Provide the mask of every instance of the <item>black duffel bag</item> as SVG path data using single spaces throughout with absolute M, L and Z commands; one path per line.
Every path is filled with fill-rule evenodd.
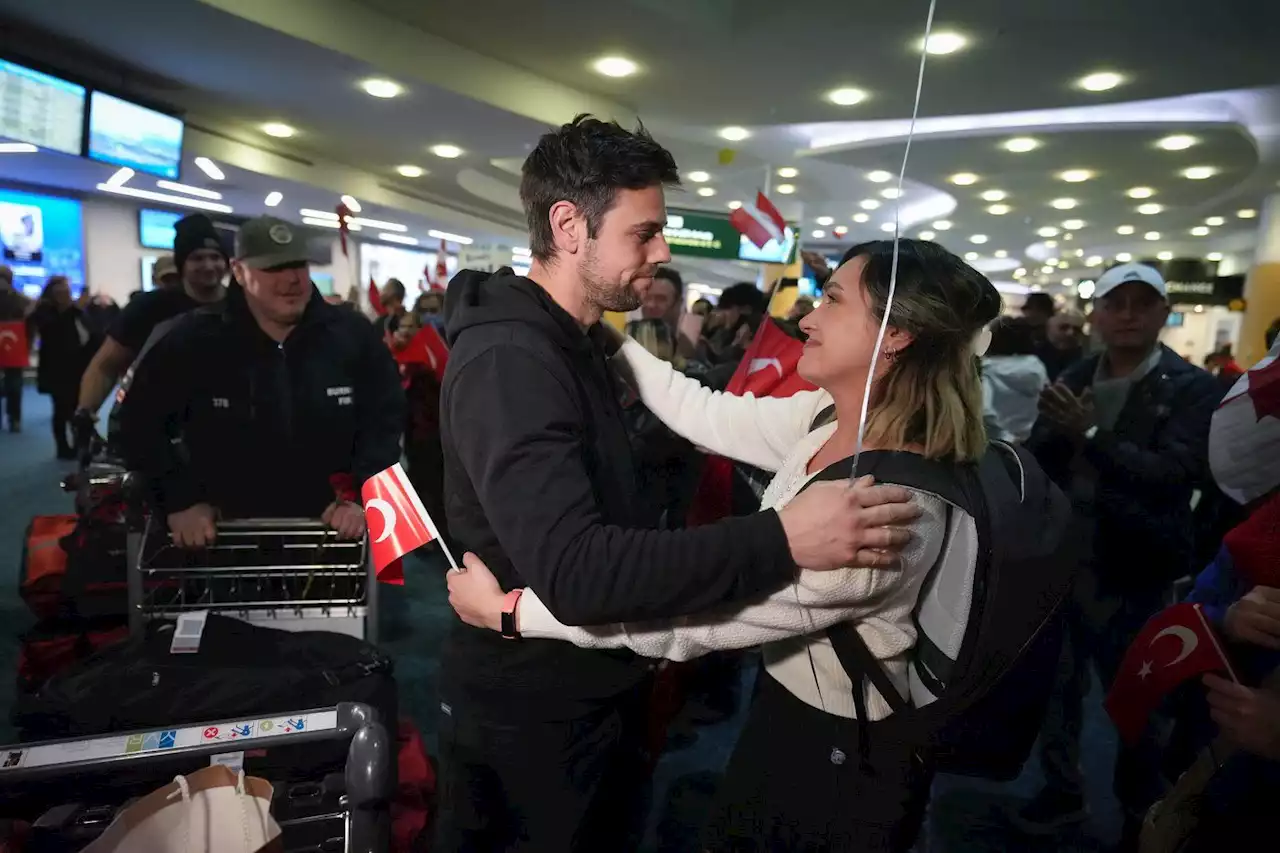
M 397 695 L 392 660 L 370 643 L 345 635 L 321 631 L 299 632 L 282 631 L 210 614 L 196 653 L 171 654 L 174 622 L 149 622 L 145 634 L 106 648 L 51 679 L 35 693 L 19 697 L 12 718 L 26 740 L 92 735 L 153 727 L 171 727 L 218 720 L 259 718 L 356 701 L 372 706 L 390 729 L 397 721 Z

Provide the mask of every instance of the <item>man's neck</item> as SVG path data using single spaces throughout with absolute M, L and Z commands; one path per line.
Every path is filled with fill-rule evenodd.
M 587 300 L 580 279 L 575 272 L 563 264 L 548 264 L 534 259 L 527 277 L 539 284 L 561 308 L 577 321 L 582 328 L 586 329 L 600 321 L 603 312 Z
M 183 288 L 184 292 L 192 299 L 198 303 L 209 304 L 220 301 L 224 298 L 227 288 L 220 284 L 214 288 L 207 290 L 196 288 L 185 282 L 184 281 Z
M 1138 349 L 1129 349 L 1111 348 L 1107 350 L 1105 360 L 1107 376 L 1118 379 L 1129 377 L 1149 358 L 1155 346 Z
M 297 324 L 283 324 L 268 317 L 263 313 L 250 301 L 246 300 L 248 310 L 261 331 L 270 338 L 278 343 L 282 343 L 296 327 Z

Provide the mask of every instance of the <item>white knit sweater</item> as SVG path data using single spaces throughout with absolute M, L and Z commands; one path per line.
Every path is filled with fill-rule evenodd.
M 907 690 L 906 654 L 917 640 L 911 616 L 922 580 L 939 555 L 946 531 L 946 507 L 938 498 L 915 491 L 914 499 L 924 512 L 911 526 L 912 540 L 903 553 L 900 569 L 847 568 L 828 572 L 800 571 L 796 582 L 764 598 L 689 617 L 653 622 L 579 628 L 562 625 L 530 588 L 519 603 L 520 630 L 525 637 L 567 640 L 584 648 L 628 648 L 647 657 L 687 660 L 713 651 L 763 646 L 764 664 L 771 675 L 802 701 L 833 714 L 855 718 L 852 687 L 823 629 L 851 619 L 874 655 L 881 659 L 903 696 Z M 804 392 L 786 399 L 728 395 L 712 392 L 629 340 L 620 352 L 646 406 L 677 434 L 713 453 L 777 472 L 762 500 L 763 509 L 781 509 L 812 479 L 806 472 L 809 461 L 835 431 L 834 422 L 810 433 L 809 424 L 832 400 L 825 391 Z M 887 717 L 891 708 L 869 684 L 865 694 L 871 720 Z

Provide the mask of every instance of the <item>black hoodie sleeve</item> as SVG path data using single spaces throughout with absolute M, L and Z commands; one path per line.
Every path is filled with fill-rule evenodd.
M 685 615 L 775 590 L 794 579 L 796 571 L 779 517 L 772 511 L 681 531 L 629 530 L 603 523 L 584 462 L 576 394 L 525 350 L 510 345 L 494 347 L 463 366 L 451 385 L 447 412 L 453 443 L 490 524 L 517 571 L 559 620 L 569 625 L 587 625 Z
M 406 404 L 398 368 L 389 351 L 372 326 L 361 318 L 353 318 L 353 333 L 361 338 L 360 360 L 357 380 L 360 384 L 356 394 L 357 422 L 351 473 L 354 487 L 359 492 L 366 480 L 398 462 L 401 456 L 400 440 L 404 429 Z

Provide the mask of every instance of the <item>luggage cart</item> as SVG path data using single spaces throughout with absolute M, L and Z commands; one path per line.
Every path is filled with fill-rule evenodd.
M 275 792 L 270 812 L 282 828 L 283 850 L 337 850 L 355 853 L 384 853 L 390 846 L 389 804 L 395 787 L 395 745 L 377 714 L 366 704 L 344 703 L 334 706 L 248 720 L 222 720 L 168 729 L 125 732 L 80 739 L 65 739 L 0 746 L 0 810 L 7 819 L 23 819 L 50 838 L 55 850 L 80 850 L 104 830 L 120 809 L 172 780 L 175 775 L 191 773 L 227 753 L 279 749 L 348 743 L 343 770 L 318 780 L 283 784 L 269 777 Z M 247 775 L 260 775 L 247 767 Z
M 176 547 L 163 524 L 149 515 L 140 530 L 129 533 L 127 552 L 130 633 L 140 635 L 147 620 L 158 618 L 176 619 L 183 612 L 210 611 L 283 630 L 321 630 L 341 633 L 377 643 L 377 584 L 366 537 L 356 541 L 340 539 L 334 531 L 316 519 L 248 519 L 219 523 L 215 543 L 197 552 Z

